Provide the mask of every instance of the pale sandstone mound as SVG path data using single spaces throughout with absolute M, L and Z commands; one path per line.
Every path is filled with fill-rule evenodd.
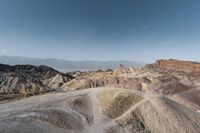
M 145 100 L 136 107 L 131 108 L 128 113 L 126 113 L 117 119 L 117 128 L 119 126 L 118 125 L 125 126 L 129 128 L 129 130 L 133 130 L 135 132 L 143 132 L 164 133 L 170 133 L 168 132 L 175 133 L 180 133 L 178 132 L 185 133 L 192 132 L 196 133 L 199 132 L 200 128 L 199 119 L 200 121 L 200 115 L 197 113 L 193 112 L 187 108 L 172 101 L 168 99 L 164 98 L 158 98 L 153 98 Z M 114 124 L 114 130 L 115 128 L 116 124 L 115 126 Z
M 200 112 L 200 88 L 196 88 L 186 91 L 175 94 L 171 96 L 169 96 L 169 98 L 181 104 L 186 106 L 191 109 L 195 111 Z
M 62 86 L 62 88 L 66 88 L 68 90 L 78 90 L 90 88 L 99 87 L 118 87 L 130 89 L 136 89 L 141 90 L 142 88 L 142 87 L 140 83 L 140 79 L 127 78 L 121 77 L 111 76 L 101 77 L 98 76 L 94 77 L 88 77 L 78 78 L 74 79 L 67 83 Z
M 115 88 L 93 88 L 93 89 L 64 93 L 48 94 L 41 96 L 37 96 L 14 102 L 0 105 L 0 132 L 3 133 L 22 132 L 45 133 L 47 132 L 52 133 L 123 133 L 150 133 L 148 132 L 157 133 L 169 133 L 167 132 L 175 133 L 179 132 L 184 133 L 200 133 L 200 113 L 192 111 L 186 107 L 164 97 L 156 94 L 144 94 L 138 91 Z
M 113 70 L 97 71 L 93 71 L 85 73 L 85 72 L 81 74 L 79 71 L 78 74 L 79 75 L 81 76 L 76 76 L 76 78 L 67 83 L 62 86 L 62 88 L 66 88 L 68 90 L 78 90 L 87 88 L 100 87 L 117 87 L 129 89 L 133 89 L 142 91 L 146 91 L 150 88 L 151 84 L 155 82 L 154 78 L 160 75 L 157 73 L 144 68 L 135 68 L 120 66 L 117 70 L 111 71 Z M 74 73 L 70 73 L 74 76 L 77 75 Z

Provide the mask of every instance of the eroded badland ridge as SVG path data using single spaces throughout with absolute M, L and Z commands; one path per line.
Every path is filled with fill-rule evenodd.
M 8 100 L 18 96 L 23 97 L 23 96 L 39 94 L 52 91 L 52 93 L 28 98 L 8 103 L 0 104 L 0 132 L 4 133 L 21 132 L 28 132 L 43 133 L 47 132 L 70 133 L 155 133 L 200 133 L 200 64 L 196 62 L 174 60 L 174 59 L 168 60 L 159 60 L 153 64 L 149 64 L 141 68 L 127 67 L 120 65 L 118 69 L 114 70 L 109 69 L 107 70 L 89 71 L 85 72 L 77 71 L 66 73 L 62 73 L 46 66 L 38 66 L 23 65 L 11 66 L 0 64 L 0 71 L 1 75 L 0 84 L 1 100 Z M 62 88 L 63 93 L 53 93 L 61 90 Z

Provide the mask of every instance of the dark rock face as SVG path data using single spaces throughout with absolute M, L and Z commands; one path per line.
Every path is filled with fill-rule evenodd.
M 40 66 L 24 65 L 20 65 L 12 66 L 0 64 L 0 93 L 7 94 L 38 94 L 38 93 L 51 91 L 59 87 L 63 84 L 72 79 L 73 77 L 69 75 L 61 73 L 57 71 L 52 68 L 45 66 Z M 56 81 L 56 85 L 54 85 L 55 83 Z
M 3 73 L 15 73 L 19 75 L 26 74 L 27 74 L 26 76 L 28 75 L 36 77 L 39 77 L 43 79 L 47 78 L 52 77 L 59 73 L 60 75 L 61 73 L 57 71 L 52 68 L 45 66 L 41 65 L 41 66 L 23 65 L 10 66 L 8 65 L 0 64 L 0 72 Z

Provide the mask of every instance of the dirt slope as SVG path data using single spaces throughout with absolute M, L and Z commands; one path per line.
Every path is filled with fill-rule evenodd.
M 156 133 L 179 133 L 177 132 L 186 133 L 200 133 L 200 113 L 194 111 L 163 96 L 152 93 L 145 94 L 139 91 L 114 88 L 94 88 L 86 90 L 64 93 L 48 94 L 40 96 L 36 96 L 18 101 L 13 102 L 0 105 L 0 133 L 10 133 L 14 132 L 19 133 L 25 132 L 42 133 L 50 132 L 49 133 L 116 133 L 147 133 L 151 132 Z

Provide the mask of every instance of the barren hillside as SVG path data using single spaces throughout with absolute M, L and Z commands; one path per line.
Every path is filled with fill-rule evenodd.
M 38 96 L 10 103 L 0 105 L 0 132 L 7 133 L 17 132 L 50 133 L 101 133 L 133 133 L 137 132 L 144 133 L 170 133 L 168 132 L 175 133 L 196 133 L 200 132 L 200 114 L 190 110 L 186 107 L 175 102 L 165 97 L 154 94 L 145 94 L 138 91 L 115 88 L 94 88 L 91 89 L 66 93 L 49 94 L 42 96 Z
M 7 103 L 0 104 L 0 133 L 24 132 L 43 133 L 59 133 L 131 133 L 200 133 L 200 75 L 198 71 L 192 67 L 198 65 L 198 63 L 171 60 L 162 60 L 150 65 L 140 68 L 127 67 L 120 65 L 118 69 L 114 70 L 109 69 L 105 70 L 90 71 L 84 72 L 78 71 L 70 72 L 65 74 L 45 66 L 39 66 L 21 65 L 15 66 L 1 65 L 1 97 L 3 101 L 7 97 Z M 17 97 L 15 95 L 20 95 L 19 100 L 11 102 L 9 99 Z M 25 94 L 32 94 L 34 97 L 26 98 L 21 97 Z M 50 94 L 44 94 L 50 90 L 54 91 Z M 180 62 L 185 67 L 178 67 Z M 48 88 L 44 92 L 42 87 Z M 39 89 L 36 94 L 35 88 Z M 43 93 L 39 96 L 34 96 Z

